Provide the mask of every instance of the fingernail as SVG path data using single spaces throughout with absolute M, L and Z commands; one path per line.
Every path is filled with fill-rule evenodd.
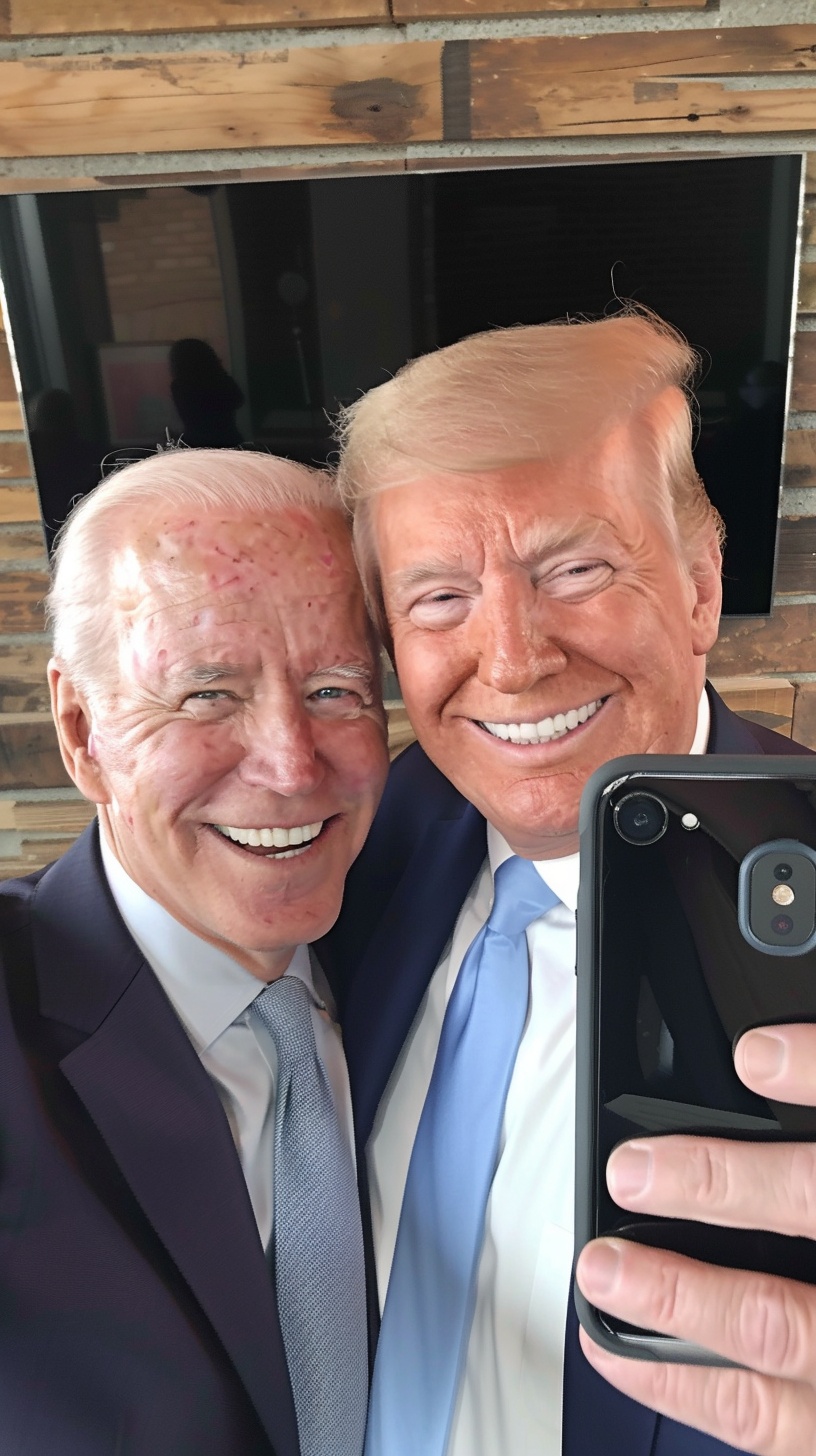
M 652 1162 L 651 1151 L 646 1147 L 636 1143 L 630 1143 L 616 1149 L 609 1159 L 607 1170 L 607 1181 L 610 1192 L 615 1199 L 634 1199 L 645 1192 L 651 1178 Z
M 613 1241 L 601 1240 L 585 1247 L 581 1254 L 579 1268 L 579 1283 L 585 1295 L 591 1299 L 600 1299 L 612 1291 L 617 1281 L 621 1265 L 620 1251 Z
M 771 1081 L 778 1077 L 784 1069 L 787 1055 L 787 1046 L 783 1039 L 766 1031 L 754 1031 L 747 1034 L 740 1043 L 740 1053 L 743 1070 L 752 1081 Z

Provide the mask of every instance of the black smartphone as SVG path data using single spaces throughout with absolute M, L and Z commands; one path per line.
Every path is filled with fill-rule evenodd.
M 634 1214 L 619 1207 L 608 1193 L 604 1169 L 616 1144 L 632 1137 L 682 1132 L 755 1141 L 816 1138 L 816 1109 L 766 1101 L 749 1091 L 735 1074 L 733 1043 L 749 1028 L 770 1023 L 816 1020 L 816 757 L 645 757 L 617 759 L 596 772 L 585 789 L 581 809 L 581 862 L 578 924 L 576 1252 L 595 1236 L 613 1234 L 717 1264 L 782 1275 L 816 1284 L 816 1241 Z M 579 1320 L 598 1343 L 617 1354 L 696 1363 L 727 1363 L 704 1349 L 624 1323 L 589 1305 L 576 1287 Z

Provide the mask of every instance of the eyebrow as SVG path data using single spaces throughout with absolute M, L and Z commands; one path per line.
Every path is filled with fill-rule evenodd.
M 180 682 L 188 681 L 198 684 L 208 684 L 221 679 L 229 679 L 241 676 L 248 670 L 242 665 L 225 663 L 203 664 L 195 664 L 183 669 L 178 675 Z
M 524 534 L 522 540 L 523 553 L 519 559 L 525 567 L 533 566 L 552 551 L 591 544 L 608 523 L 599 518 L 592 518 L 567 525 L 552 525 L 542 521 L 531 526 Z M 390 588 L 399 592 L 441 577 L 467 577 L 471 575 L 461 559 L 429 558 L 394 574 L 390 579 Z
M 375 672 L 371 665 L 362 661 L 350 663 L 319 667 L 308 675 L 310 679 L 331 675 L 345 679 L 357 681 L 361 680 L 371 687 L 375 679 Z

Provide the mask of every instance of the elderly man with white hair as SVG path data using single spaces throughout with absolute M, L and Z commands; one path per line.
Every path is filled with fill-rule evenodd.
M 713 1456 L 735 1447 L 780 1456 L 816 1452 L 816 1292 L 806 1286 L 703 1265 L 612 1239 L 586 1249 L 577 1273 L 588 1300 L 633 1324 L 685 1337 L 748 1369 L 705 1369 L 616 1359 L 579 1339 L 572 1299 L 576 900 L 579 796 L 592 771 L 617 755 L 651 753 L 795 753 L 807 750 L 732 715 L 705 682 L 705 656 L 716 639 L 720 607 L 720 523 L 694 468 L 686 387 L 695 362 L 690 348 L 661 320 L 633 312 L 598 321 L 529 326 L 480 334 L 411 363 L 348 410 L 338 484 L 353 513 L 356 548 L 371 606 L 389 643 L 418 743 L 397 759 L 373 832 L 349 878 L 342 916 L 323 953 L 338 980 L 360 1153 L 367 1161 L 382 1319 L 365 1456 Z M 643 1212 L 814 1235 L 816 1168 L 812 1149 L 662 1138 L 616 1150 L 608 1174 L 618 1204 Z M 742 1082 L 771 1100 L 815 1102 L 816 1032 L 802 1026 L 747 1033 L 735 1051 Z M 731 1047 L 722 1033 L 721 1062 L 731 1075 Z
M 347 1075 L 341 1043 L 307 947 L 338 913 L 345 875 L 368 831 L 388 768 L 376 653 L 343 518 L 324 475 L 284 461 L 246 452 L 178 450 L 124 468 L 79 505 L 61 536 L 49 604 L 55 643 L 49 674 L 60 748 L 71 779 L 97 807 L 96 822 L 57 864 L 0 890 L 0 1451 L 18 1456 L 361 1456 L 369 1364 L 364 1241 L 358 1202 Z

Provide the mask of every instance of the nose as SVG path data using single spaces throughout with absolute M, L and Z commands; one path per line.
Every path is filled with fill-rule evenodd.
M 541 605 L 537 602 L 535 585 L 527 579 L 508 577 L 485 592 L 472 619 L 478 663 L 477 675 L 480 682 L 504 694 L 520 694 L 536 685 L 541 679 L 564 670 L 568 660 L 565 652 L 551 637 L 541 619 Z
M 302 703 L 293 701 L 285 705 L 278 702 L 260 708 L 254 713 L 247 731 L 244 754 L 238 769 L 239 778 L 250 787 L 269 790 L 291 797 L 309 794 L 319 787 L 325 776 L 325 764 L 317 750 L 314 733 L 314 723 Z

